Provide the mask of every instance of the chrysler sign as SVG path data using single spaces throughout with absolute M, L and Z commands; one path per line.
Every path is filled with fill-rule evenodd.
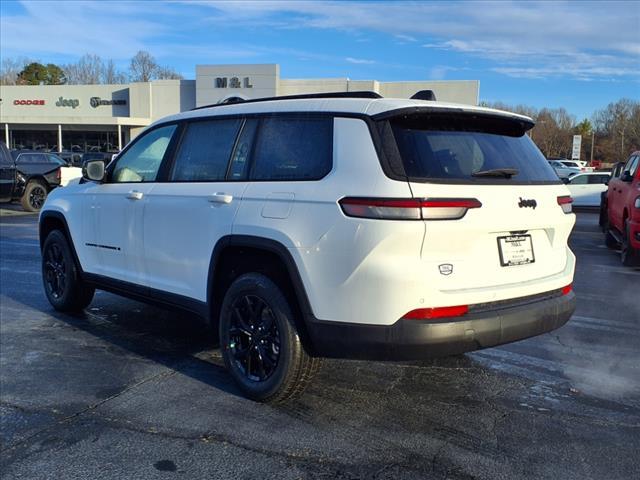
M 99 97 L 91 97 L 90 99 L 90 103 L 91 107 L 96 108 L 100 106 L 121 105 L 126 105 L 126 100 L 106 100 L 102 99 Z

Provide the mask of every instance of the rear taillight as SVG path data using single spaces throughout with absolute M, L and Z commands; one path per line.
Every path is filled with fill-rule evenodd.
M 61 167 L 56 170 L 56 178 L 57 180 L 61 180 Z
M 362 218 L 396 220 L 453 220 L 463 218 L 469 209 L 482 207 L 481 202 L 475 199 L 432 198 L 422 199 L 394 199 L 372 198 L 360 198 L 349 197 L 340 199 L 339 203 L 346 216 Z
M 573 284 L 569 284 L 561 289 L 561 292 L 563 296 L 568 294 L 573 290 L 572 285 Z
M 569 214 L 567 213 L 572 213 L 572 204 L 573 200 L 571 196 L 558 196 L 557 198 L 557 202 L 561 207 L 564 213 Z
M 455 317 L 462 316 L 468 313 L 468 305 L 462 305 L 460 306 L 441 307 L 431 308 L 425 308 L 413 310 L 409 312 L 402 317 L 404 319 L 412 319 L 416 320 L 425 319 L 435 319 L 449 317 Z

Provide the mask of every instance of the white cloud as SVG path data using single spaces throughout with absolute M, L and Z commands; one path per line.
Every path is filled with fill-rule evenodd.
M 366 64 L 368 65 L 377 63 L 373 60 L 363 59 L 350 57 L 346 57 L 345 60 L 350 63 L 357 64 Z
M 0 18 L 0 42 L 3 56 L 44 56 L 53 54 L 77 57 L 88 52 L 115 59 L 128 59 L 139 49 L 152 51 L 161 61 L 163 56 L 177 56 L 213 62 L 232 62 L 236 59 L 267 58 L 289 54 L 298 58 L 347 62 L 364 65 L 383 62 L 373 58 L 343 57 L 346 52 L 337 52 L 333 55 L 324 54 L 321 47 L 308 52 L 258 45 L 246 34 L 208 44 L 203 40 L 193 45 L 189 32 L 205 25 L 213 31 L 217 28 L 267 28 L 271 31 L 299 29 L 337 30 L 354 33 L 353 44 L 377 37 L 368 34 L 386 34 L 397 46 L 424 41 L 424 47 L 489 62 L 486 68 L 503 75 L 533 78 L 564 77 L 577 79 L 622 78 L 637 75 L 640 58 L 640 3 L 631 1 L 561 2 L 474 1 L 470 2 L 337 2 L 333 1 L 151 2 L 26 2 L 21 3 L 26 13 L 6 14 L 5 10 Z M 445 76 L 450 69 L 435 65 L 431 70 L 432 77 Z M 416 57 L 416 66 L 424 60 Z
M 96 2 L 25 2 L 21 3 L 27 13 L 14 15 L 3 14 L 0 20 L 0 41 L 4 55 L 23 54 L 30 52 L 76 56 L 89 52 L 116 59 L 130 57 L 137 51 L 146 47 L 146 40 L 159 34 L 165 27 L 146 19 L 147 6 L 140 4 L 109 2 L 100 3 Z
M 403 43 L 408 43 L 417 42 L 416 38 L 412 36 L 404 34 L 396 34 L 395 37 L 398 40 Z
M 275 24 L 286 15 L 293 28 L 337 29 L 347 31 L 360 31 L 365 30 L 387 33 L 402 42 L 414 41 L 418 37 L 433 39 L 425 47 L 447 50 L 497 63 L 494 71 L 510 75 L 525 73 L 527 68 L 537 68 L 537 76 L 553 71 L 555 65 L 574 64 L 573 68 L 554 69 L 568 77 L 580 78 L 586 75 L 592 77 L 625 76 L 635 74 L 630 65 L 640 63 L 640 5 L 634 1 L 549 2 L 483 1 L 461 2 L 314 2 L 247 1 L 239 3 L 220 2 L 206 3 L 219 16 L 240 25 L 246 22 L 253 24 Z

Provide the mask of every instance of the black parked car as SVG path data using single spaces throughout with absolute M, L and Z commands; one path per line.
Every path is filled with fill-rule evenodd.
M 21 150 L 9 152 L 4 142 L 0 142 L 0 201 L 7 202 L 19 199 L 24 209 L 31 212 L 39 211 L 44 203 L 49 192 L 54 188 L 60 185 L 61 177 L 61 166 L 59 157 L 48 153 L 29 150 Z

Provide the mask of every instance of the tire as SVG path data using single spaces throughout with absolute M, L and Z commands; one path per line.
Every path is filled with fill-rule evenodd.
M 619 244 L 608 228 L 605 231 L 605 244 L 609 249 L 616 250 L 619 248 Z
M 630 237 L 631 235 L 628 223 L 628 220 L 625 220 L 621 248 L 621 261 L 624 266 L 636 266 L 640 264 L 640 252 L 631 246 L 631 241 Z
M 249 273 L 240 276 L 232 283 L 225 295 L 221 309 L 219 327 L 220 343 L 225 364 L 230 373 L 245 396 L 255 401 L 277 403 L 297 397 L 301 395 L 320 366 L 321 359 L 312 357 L 306 351 L 297 330 L 292 307 L 279 287 L 266 276 L 255 273 Z
M 47 237 L 44 244 L 42 255 L 42 270 L 43 286 L 48 300 L 56 310 L 64 312 L 77 312 L 82 310 L 91 303 L 95 292 L 94 288 L 86 284 L 79 275 L 79 269 L 74 259 L 66 236 L 59 230 L 53 230 Z
M 601 202 L 599 214 L 599 226 L 601 227 L 602 231 L 606 233 L 608 229 L 608 213 L 607 202 L 606 197 L 601 197 Z
M 43 205 L 48 194 L 48 190 L 45 184 L 36 180 L 32 180 L 27 185 L 21 199 L 21 203 L 24 210 L 30 212 L 39 212 Z

